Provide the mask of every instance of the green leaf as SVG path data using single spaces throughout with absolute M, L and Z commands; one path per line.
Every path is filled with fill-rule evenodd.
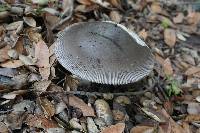
M 9 8 L 7 5 L 3 4 L 4 5 L 0 5 L 0 12 L 6 11 L 10 9 Z
M 168 28 L 170 24 L 169 20 L 167 19 L 163 19 L 161 23 L 161 26 L 164 28 Z

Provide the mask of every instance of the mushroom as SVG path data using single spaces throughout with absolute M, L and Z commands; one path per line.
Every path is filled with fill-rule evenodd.
M 58 60 L 62 66 L 73 74 L 83 79 L 93 82 L 105 84 L 121 85 L 135 82 L 141 79 L 149 74 L 153 68 L 154 64 L 153 56 L 150 50 L 146 44 L 139 38 L 137 34 L 128 30 L 125 26 L 108 21 L 103 22 L 84 22 L 76 23 L 64 29 L 58 36 L 58 38 L 55 43 L 55 54 Z

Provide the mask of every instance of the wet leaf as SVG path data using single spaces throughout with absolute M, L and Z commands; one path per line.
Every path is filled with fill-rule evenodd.
M 3 63 L 0 64 L 1 67 L 12 68 L 17 68 L 24 65 L 21 60 L 10 60 L 8 61 L 7 61 Z
M 93 108 L 89 106 L 81 99 L 75 96 L 69 96 L 69 102 L 68 103 L 69 105 L 74 107 L 77 108 L 81 109 L 81 110 L 83 114 L 83 116 L 95 116 Z
M 24 22 L 28 25 L 32 27 L 36 27 L 36 22 L 34 18 L 30 17 L 23 17 Z
M 50 53 L 49 55 L 49 50 L 46 44 L 43 40 L 40 40 L 35 46 L 35 57 L 37 60 L 36 65 L 39 67 L 43 67 L 47 68 L 45 67 L 50 67 L 49 61 L 49 57 Z
M 175 30 L 171 29 L 165 29 L 164 32 L 164 40 L 166 44 L 170 47 L 174 47 L 174 46 L 176 42 L 176 34 Z
M 105 128 L 101 133 L 123 133 L 124 132 L 125 124 L 123 123 L 118 123 L 114 125 L 112 125 L 110 126 Z

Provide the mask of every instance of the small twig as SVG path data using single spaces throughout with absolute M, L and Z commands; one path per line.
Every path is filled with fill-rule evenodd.
M 9 113 L 13 111 L 13 109 L 10 109 L 3 111 L 1 109 L 0 114 L 4 114 Z
M 106 94 L 108 93 L 94 92 L 76 91 L 43 91 L 32 89 L 28 90 L 30 92 L 34 92 L 38 93 L 36 92 L 43 94 L 54 94 L 58 93 L 69 94 L 79 95 L 90 96 L 104 96 L 102 95 Z M 134 92 L 125 92 L 113 93 L 109 93 L 114 95 L 117 96 L 123 95 L 130 96 L 137 95 L 141 95 L 148 91 L 152 90 L 151 89 L 147 89 L 145 90 Z

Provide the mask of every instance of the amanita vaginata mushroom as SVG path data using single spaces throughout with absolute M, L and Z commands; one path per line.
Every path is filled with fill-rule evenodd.
M 137 81 L 146 76 L 150 73 L 153 68 L 154 63 L 152 54 L 150 50 L 146 44 L 134 33 L 130 31 L 122 25 L 111 22 L 80 22 L 72 25 L 68 27 L 59 34 L 57 39 L 55 43 L 55 53 L 57 58 L 61 65 L 73 74 L 83 79 L 93 82 L 105 84 L 109 84 L 118 85 L 132 83 Z

